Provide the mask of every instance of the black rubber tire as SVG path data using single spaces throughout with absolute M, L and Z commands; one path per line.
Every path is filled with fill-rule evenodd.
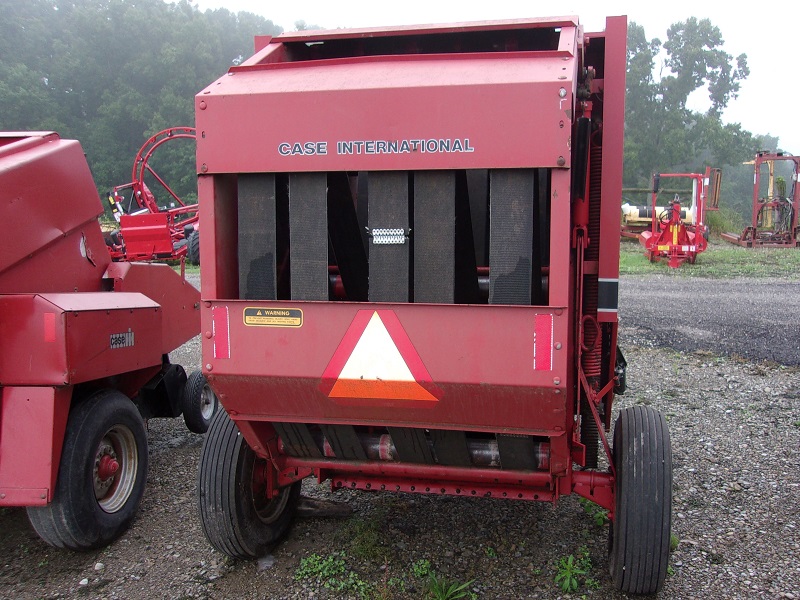
M 43 540 L 56 547 L 80 551 L 88 551 L 106 546 L 126 531 L 136 515 L 145 487 L 148 462 L 148 450 L 146 432 L 142 417 L 131 400 L 116 390 L 103 390 L 72 406 L 68 419 L 57 480 L 52 503 L 42 507 L 27 507 L 29 521 Z M 101 455 L 108 455 L 116 459 L 119 467 L 116 473 L 102 481 L 95 482 Z
M 189 237 L 187 243 L 187 258 L 190 264 L 195 265 L 200 265 L 200 237 L 199 230 L 194 230 L 192 234 Z
M 214 548 L 233 558 L 252 559 L 263 556 L 287 533 L 297 508 L 300 493 L 301 481 L 283 488 L 278 496 L 269 502 L 265 500 L 266 483 L 259 483 L 257 474 L 270 467 L 267 461 L 259 458 L 248 445 L 235 424 L 225 411 L 221 410 L 214 417 L 202 448 L 198 476 L 198 488 L 197 497 L 202 528 L 206 537 Z
M 210 387 L 205 377 L 201 371 L 197 370 L 190 374 L 185 385 L 181 401 L 181 406 L 186 426 L 191 432 L 201 434 L 206 433 L 214 415 L 218 411 L 219 403 L 217 396 Z
M 621 411 L 614 429 L 614 462 L 616 473 L 616 503 L 613 522 L 610 527 L 609 553 L 611 577 L 617 590 L 632 594 L 655 594 L 663 585 L 668 567 L 671 525 L 672 485 L 672 459 L 669 433 L 665 419 L 658 411 L 648 406 L 635 406 Z

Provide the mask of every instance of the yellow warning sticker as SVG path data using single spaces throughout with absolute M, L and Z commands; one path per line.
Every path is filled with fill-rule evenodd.
M 302 326 L 303 322 L 303 313 L 301 309 L 291 308 L 274 308 L 252 307 L 246 307 L 244 310 L 243 319 L 245 326 L 283 327 L 298 328 Z

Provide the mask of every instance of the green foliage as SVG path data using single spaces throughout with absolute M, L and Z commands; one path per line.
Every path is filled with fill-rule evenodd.
M 733 165 L 752 158 L 760 142 L 737 124 L 722 124 L 721 115 L 731 99 L 737 98 L 741 83 L 749 74 L 746 55 L 733 56 L 724 51 L 721 31 L 708 20 L 690 17 L 686 21 L 672 24 L 667 33 L 667 40 L 647 39 L 643 27 L 633 22 L 629 23 L 626 110 L 625 169 L 624 179 L 626 187 L 647 186 L 652 172 L 701 172 L 706 165 L 718 166 Z M 709 109 L 703 113 L 687 108 L 689 96 L 701 88 L 708 92 Z
M 496 550 L 492 547 L 488 545 L 485 549 L 485 555 L 489 558 L 497 558 L 498 555 Z
M 411 564 L 411 571 L 412 575 L 416 578 L 424 578 L 428 576 L 432 571 L 431 564 L 429 560 L 425 559 L 420 559 Z
M 608 521 L 608 511 L 587 499 L 585 498 L 579 498 L 579 502 L 583 508 L 585 513 L 590 516 L 597 526 L 604 526 Z
M 469 587 L 475 580 L 471 580 L 463 583 L 457 581 L 453 581 L 443 576 L 438 576 L 432 572 L 428 576 L 428 590 L 430 597 L 434 600 L 454 600 L 467 597 L 470 594 Z
M 325 557 L 315 554 L 302 558 L 299 566 L 295 573 L 295 580 L 300 581 L 313 581 L 327 589 L 336 592 L 353 594 L 361 598 L 369 598 L 372 591 L 372 586 L 353 571 L 347 568 L 344 553 L 338 552 Z
M 170 3 L 158 0 L 28 0 L 0 0 L 0 98 L 0 130 L 52 130 L 81 142 L 101 194 L 116 185 L 129 182 L 135 154 L 145 140 L 165 127 L 194 125 L 194 95 L 224 74 L 233 63 L 252 53 L 254 34 L 277 35 L 281 29 L 262 17 L 243 12 L 236 14 L 224 9 L 201 11 L 187 0 Z M 193 158 L 194 144 L 178 144 L 166 156 L 158 172 L 184 201 L 196 192 Z
M 581 580 L 588 587 L 594 587 L 597 582 L 593 579 L 584 577 L 591 571 L 592 565 L 588 550 L 585 546 L 581 546 L 576 555 L 571 554 L 560 558 L 558 562 L 554 582 L 565 592 L 575 592 L 581 584 Z
M 669 551 L 674 552 L 677 548 L 679 546 L 680 540 L 676 534 L 672 533 L 671 532 L 670 539 Z

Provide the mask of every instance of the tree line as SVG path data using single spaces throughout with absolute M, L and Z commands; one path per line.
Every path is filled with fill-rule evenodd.
M 252 54 L 254 34 L 277 35 L 283 31 L 271 21 L 248 12 L 233 13 L 225 9 L 201 11 L 187 0 L 170 3 L 159 0 L 0 0 L 0 130 L 56 130 L 64 137 L 81 140 L 100 193 L 130 180 L 133 157 L 143 142 L 153 134 L 168 127 L 194 125 L 194 95 L 233 65 Z M 690 18 L 669 28 L 666 41 L 648 39 L 642 26 L 629 22 L 624 186 L 646 187 L 653 172 L 701 172 L 706 165 L 724 168 L 722 204 L 744 215 L 748 214 L 752 187 L 751 169 L 740 165 L 761 148 L 777 149 L 778 139 L 755 135 L 736 124 L 723 124 L 722 115 L 749 73 L 745 54 L 734 57 L 725 51 L 721 31 L 707 19 Z M 193 144 L 166 146 L 159 153 L 158 173 L 185 199 L 192 200 L 195 193 Z M 686 107 L 691 94 L 705 89 L 709 107 L 704 113 Z

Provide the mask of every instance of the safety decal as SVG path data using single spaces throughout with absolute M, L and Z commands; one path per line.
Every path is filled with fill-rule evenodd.
M 274 308 L 252 307 L 245 307 L 243 315 L 244 325 L 249 326 L 298 328 L 302 326 L 303 322 L 303 310 L 295 308 Z
M 110 349 L 116 349 L 129 347 L 133 347 L 135 344 L 135 339 L 134 332 L 129 328 L 127 332 L 123 332 L 110 335 Z
M 436 386 L 393 310 L 361 310 L 357 314 L 323 373 L 320 388 L 331 399 L 359 399 L 416 401 L 435 404 L 442 396 L 442 391 Z

